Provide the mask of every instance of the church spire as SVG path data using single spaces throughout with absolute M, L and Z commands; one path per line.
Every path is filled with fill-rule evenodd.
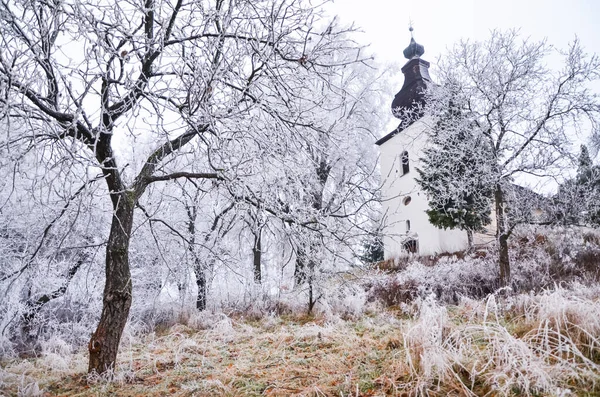
M 428 71 L 430 63 L 420 58 L 424 53 L 424 46 L 414 40 L 412 24 L 409 29 L 411 33 L 411 39 L 409 45 L 403 52 L 408 61 L 401 70 L 405 76 L 403 85 L 401 89 L 396 95 L 392 103 L 392 112 L 396 118 L 403 119 L 403 115 L 410 111 L 418 109 L 419 105 L 424 105 L 424 92 L 427 86 L 431 81 Z M 409 120 L 402 120 L 404 121 L 412 122 Z
M 411 33 L 411 38 L 409 46 L 403 51 L 405 58 L 409 59 L 409 60 L 413 58 L 418 58 L 424 54 L 424 46 L 415 42 L 413 33 L 414 29 L 412 25 L 408 28 Z

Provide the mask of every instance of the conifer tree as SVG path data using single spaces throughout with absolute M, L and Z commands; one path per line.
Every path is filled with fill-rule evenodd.
M 484 149 L 485 143 L 478 134 L 474 125 L 470 125 L 469 117 L 460 113 L 456 104 L 457 98 L 452 94 L 448 113 L 438 121 L 429 138 L 430 144 L 421 159 L 423 166 L 417 170 L 419 175 L 417 182 L 429 197 L 429 210 L 426 211 L 430 222 L 437 227 L 447 229 L 459 229 L 467 232 L 470 248 L 473 242 L 473 232 L 482 231 L 490 222 L 492 191 L 488 182 L 483 180 L 481 170 L 487 169 L 491 163 L 485 158 L 489 151 Z
M 554 208 L 552 217 L 554 222 L 565 225 L 596 225 L 600 224 L 600 178 L 600 167 L 594 165 L 589 153 L 587 146 L 582 144 L 578 158 L 578 165 L 576 177 L 567 180 L 560 185 L 558 192 L 554 197 Z
M 586 145 L 581 145 L 578 163 L 578 169 L 575 184 L 579 204 L 582 204 L 583 208 L 581 213 L 582 223 L 596 225 L 600 224 L 600 203 L 598 198 L 600 197 L 600 167 L 594 165 Z

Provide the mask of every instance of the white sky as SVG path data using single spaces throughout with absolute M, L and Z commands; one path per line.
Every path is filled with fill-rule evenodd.
M 363 29 L 365 42 L 371 43 L 371 48 L 379 61 L 405 63 L 402 51 L 409 43 L 410 37 L 408 30 L 409 20 L 413 21 L 415 38 L 417 42 L 425 46 L 424 59 L 434 63 L 439 55 L 461 38 L 483 40 L 487 38 L 491 29 L 520 28 L 523 35 L 536 39 L 547 38 L 549 43 L 561 48 L 566 48 L 567 44 L 577 35 L 588 52 L 600 54 L 600 0 L 466 0 L 334 0 L 334 4 L 330 6 L 332 14 L 338 14 L 343 22 L 348 23 L 353 21 Z

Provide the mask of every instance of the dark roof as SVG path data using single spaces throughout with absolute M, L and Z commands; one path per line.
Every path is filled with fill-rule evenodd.
M 411 125 L 412 125 L 415 120 L 414 120 L 410 122 L 401 122 L 396 129 L 386 135 L 375 142 L 375 144 L 379 146 L 380 145 L 386 142 L 393 137 Z
M 431 83 L 431 79 L 428 72 L 430 63 L 419 58 L 424 54 L 424 47 L 419 44 L 418 45 L 412 37 L 409 45 L 404 51 L 404 56 L 410 60 L 401 69 L 404 75 L 404 83 L 401 89 L 395 96 L 391 105 L 393 115 L 401 120 L 400 124 L 395 130 L 378 140 L 376 144 L 381 145 L 394 136 L 409 126 L 422 116 L 421 109 L 425 102 L 425 92 L 427 85 Z
M 390 139 L 394 136 L 399 132 L 398 129 L 396 129 L 386 135 L 375 142 L 375 144 L 379 146 L 380 145 L 384 143 Z
M 414 58 L 415 57 L 419 57 L 424 54 L 424 46 L 417 43 L 416 42 L 412 36 L 411 35 L 411 40 L 409 45 L 403 52 L 405 58 L 410 59 Z
M 430 63 L 417 57 L 408 61 L 402 69 L 404 76 L 404 83 L 401 89 L 395 96 L 391 105 L 393 115 L 397 118 L 402 119 L 404 114 L 413 110 L 418 106 L 424 105 L 425 101 L 424 94 L 427 86 L 431 81 L 428 71 Z

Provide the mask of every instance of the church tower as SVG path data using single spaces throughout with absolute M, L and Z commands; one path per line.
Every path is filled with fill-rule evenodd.
M 427 217 L 428 201 L 426 195 L 420 188 L 415 179 L 418 175 L 416 169 L 420 167 L 423 150 L 427 144 L 427 131 L 431 126 L 431 121 L 422 112 L 425 101 L 425 89 L 432 83 L 429 73 L 430 63 L 420 58 L 424 53 L 424 46 L 417 43 L 412 34 L 412 26 L 410 45 L 402 52 L 408 61 L 401 70 L 404 75 L 404 84 L 392 101 L 392 114 L 400 120 L 398 127 L 375 143 L 380 147 L 381 173 L 383 181 L 382 195 L 385 226 L 383 239 L 385 258 L 387 259 L 412 253 L 422 255 L 433 255 L 444 252 L 453 252 L 467 248 L 468 244 L 466 232 L 458 230 L 443 230 L 432 225 Z

